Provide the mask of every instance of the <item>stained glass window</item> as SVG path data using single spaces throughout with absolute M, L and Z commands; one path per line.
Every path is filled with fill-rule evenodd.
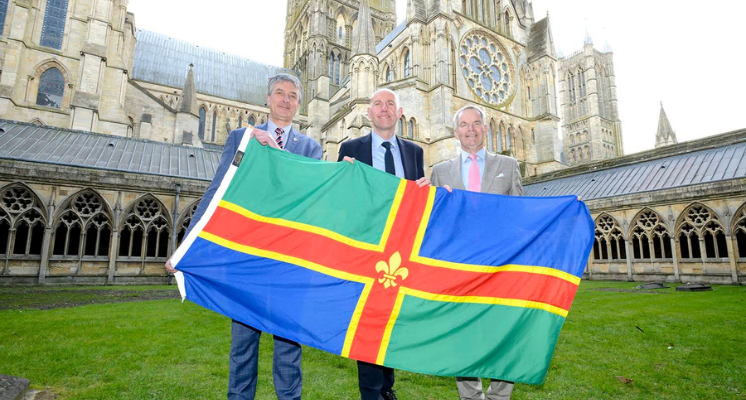
M 199 127 L 198 136 L 200 140 L 204 140 L 205 129 L 206 119 L 206 112 L 204 108 L 200 108 L 199 111 Z
M 61 108 L 64 91 L 65 81 L 63 75 L 58 69 L 53 67 L 43 72 L 40 78 L 36 104 L 39 105 L 48 107 Z
M 47 5 L 43 24 L 40 44 L 43 46 L 50 47 L 60 50 L 62 47 L 62 40 L 65 27 L 68 4 L 68 0 L 47 0 Z
M 502 105 L 509 101 L 515 86 L 511 79 L 514 75 L 514 68 L 507 51 L 499 42 L 486 32 L 474 31 L 473 33 L 467 34 L 461 42 L 459 58 L 461 70 L 467 84 L 480 100 L 491 104 Z
M 409 77 L 411 74 L 411 67 L 410 52 L 406 51 L 404 58 L 404 77 Z

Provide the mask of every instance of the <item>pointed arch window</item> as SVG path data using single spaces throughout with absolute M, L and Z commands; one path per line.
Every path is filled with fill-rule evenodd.
M 391 82 L 392 80 L 392 73 L 391 69 L 387 64 L 386 68 L 385 77 L 385 81 L 387 82 Z
M 212 120 L 211 137 L 213 142 L 216 134 L 217 110 L 214 110 Z
M 488 129 L 489 129 L 487 137 L 487 149 L 492 152 L 494 152 L 495 151 L 494 146 L 493 133 L 494 135 L 494 122 L 490 122 Z
M 204 140 L 205 131 L 206 119 L 206 111 L 204 107 L 199 108 L 199 127 L 198 136 L 200 140 Z
M 411 54 L 409 50 L 405 50 L 404 61 L 404 77 L 409 77 L 411 74 L 411 58 L 410 54 Z
M 334 53 L 330 53 L 329 60 L 329 74 L 330 80 L 333 79 L 333 75 L 335 58 Z
M 508 127 L 507 129 L 506 146 L 505 150 L 511 150 L 512 146 L 512 139 L 513 141 L 512 132 L 512 127 Z
M 62 99 L 64 94 L 65 80 L 63 75 L 59 69 L 55 67 L 51 67 L 42 73 L 39 79 L 39 84 L 36 103 L 38 105 L 47 107 L 58 108 L 58 109 L 62 107 Z
M 504 147 L 503 144 L 503 126 L 501 123 L 498 127 L 497 139 L 496 142 L 497 148 L 497 152 L 502 152 Z
M 404 136 L 404 123 L 403 118 L 400 118 L 398 122 L 398 132 L 400 136 Z
M 107 257 L 109 253 L 109 248 L 112 232 L 111 220 L 105 208 L 102 198 L 94 192 L 87 191 L 76 195 L 65 205 L 62 212 L 55 225 L 52 255 L 72 258 L 91 257 Z
M 43 24 L 40 43 L 42 46 L 49 47 L 61 50 L 63 37 L 67 15 L 68 4 L 68 0 L 47 0 L 47 2 Z
M 252 114 L 249 118 L 248 123 L 249 125 L 254 126 L 255 126 L 255 118 Z
M 579 98 L 583 98 L 587 95 L 586 94 L 585 71 L 581 69 L 578 74 Z
M 120 237 L 118 256 L 124 258 L 142 260 L 146 258 L 165 261 L 168 255 L 170 236 L 170 231 L 166 217 L 167 211 L 153 196 L 148 196 L 138 201 L 126 216 L 123 222 Z
M 341 53 L 336 59 L 334 66 L 334 81 L 335 85 L 339 85 L 340 83 L 340 79 L 341 59 Z
M 241 128 L 243 124 L 243 113 L 239 112 L 238 128 Z
M 24 257 L 41 255 L 45 227 L 46 223 L 42 215 L 42 205 L 38 198 L 27 188 L 21 185 L 13 185 L 0 190 L 0 254 Z
M 573 74 L 569 73 L 568 77 L 569 95 L 569 99 L 571 104 L 574 104 L 576 100 L 575 95 L 575 78 Z
M 735 235 L 737 252 L 738 252 L 737 257 L 742 259 L 746 257 L 746 205 L 741 207 L 740 211 L 736 213 L 734 218 L 735 222 L 733 230 L 734 237 Z
M 177 238 L 176 237 L 177 243 L 176 242 L 177 247 L 180 245 L 186 235 L 186 233 L 190 224 L 199 202 L 195 202 L 182 217 L 178 225 Z
M 643 210 L 636 218 L 633 222 L 633 226 L 631 236 L 631 240 L 633 255 L 634 259 L 651 259 L 672 258 L 672 252 L 670 236 L 668 230 L 664 225 L 660 216 L 655 212 L 651 210 Z
M 413 117 L 409 121 L 407 136 L 407 137 L 412 138 L 416 137 L 415 136 L 415 131 L 416 123 Z
M 686 209 L 683 213 L 684 217 L 679 227 L 679 248 L 682 259 L 722 258 L 728 257 L 726 240 L 724 230 L 718 217 L 708 208 L 700 204 L 694 204 Z
M 623 260 L 627 258 L 622 231 L 617 221 L 612 217 L 607 214 L 603 214 L 596 219 L 595 241 L 593 250 L 594 252 L 594 259 L 599 260 Z

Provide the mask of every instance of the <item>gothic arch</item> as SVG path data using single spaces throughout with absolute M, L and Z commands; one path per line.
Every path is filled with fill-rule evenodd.
M 46 125 L 39 117 L 36 117 L 29 121 L 30 124 L 40 125 L 42 126 L 46 126 Z
M 629 236 L 632 255 L 633 259 L 649 259 L 672 258 L 671 237 L 669 228 L 664 218 L 657 212 L 649 208 L 643 208 L 634 217 L 630 226 Z
M 408 46 L 405 46 L 401 52 L 402 66 L 402 77 L 406 78 L 412 76 L 413 71 L 412 70 L 412 54 Z
M 623 229 L 617 220 L 609 214 L 605 213 L 601 213 L 595 220 L 595 239 L 593 248 L 594 260 L 614 260 L 627 258 L 626 249 L 624 242 L 626 240 Z
M 177 232 L 176 241 L 176 245 L 179 246 L 184 239 L 187 230 L 190 224 L 191 224 L 192 218 L 201 199 L 195 200 L 187 206 L 179 217 L 176 226 Z
M 127 206 L 120 222 L 120 240 L 117 252 L 118 257 L 133 260 L 140 260 L 149 259 L 166 261 L 170 247 L 170 231 L 171 227 L 170 214 L 161 201 L 151 194 L 146 194 L 135 200 Z
M 746 258 L 746 203 L 742 204 L 738 210 L 734 213 L 732 227 L 731 229 L 732 235 L 735 241 L 735 248 L 736 254 L 733 255 L 741 259 Z
M 43 73 L 44 74 L 51 69 L 56 69 L 61 75 L 63 81 L 62 94 L 59 103 L 59 109 L 65 109 L 69 108 L 71 93 L 70 84 L 71 86 L 71 76 L 69 71 L 63 64 L 58 61 L 53 59 L 49 59 L 41 62 L 35 67 L 33 76 L 30 83 L 28 93 L 29 98 L 25 99 L 30 103 L 37 104 L 39 103 L 39 90 Z
M 113 221 L 113 216 L 110 205 L 97 191 L 88 188 L 79 191 L 68 197 L 61 205 L 57 211 L 53 221 L 52 246 L 52 257 L 58 257 L 79 259 L 83 257 L 108 257 L 112 234 L 114 230 Z
M 35 258 L 41 255 L 45 228 L 47 224 L 48 213 L 38 194 L 27 185 L 21 182 L 7 184 L 0 189 L 0 255 L 4 255 L 3 259 L 9 259 L 11 255 L 19 257 L 31 256 Z M 4 270 L 5 266 L 0 270 Z
M 723 258 L 728 257 L 725 233 L 725 226 L 722 219 L 715 211 L 701 203 L 695 202 L 684 209 L 677 220 L 676 229 L 676 233 L 679 244 L 680 255 L 682 259 Z

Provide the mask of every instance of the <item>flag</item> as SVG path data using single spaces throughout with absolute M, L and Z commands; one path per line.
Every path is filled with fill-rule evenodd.
M 539 385 L 545 377 L 562 326 L 570 308 L 592 245 L 594 224 L 585 205 L 574 196 L 547 198 L 514 197 L 419 186 L 360 163 L 332 163 L 314 160 L 263 146 L 245 134 L 234 161 L 207 209 L 172 257 L 182 297 L 261 330 L 344 357 L 432 375 L 486 377 Z

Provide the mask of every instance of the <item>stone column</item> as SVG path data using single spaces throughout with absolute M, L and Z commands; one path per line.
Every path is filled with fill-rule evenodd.
M 114 276 L 116 269 L 116 264 L 117 252 L 119 236 L 120 236 L 119 229 L 114 229 L 112 232 L 112 237 L 111 244 L 109 252 L 109 264 L 107 280 L 107 284 L 114 284 Z
M 45 280 L 49 266 L 50 247 L 52 231 L 51 222 L 46 225 L 42 244 L 42 248 L 40 265 L 38 283 L 41 285 L 45 283 Z
M 676 282 L 680 282 L 679 271 L 679 264 L 677 248 L 677 243 L 676 238 L 677 237 L 673 236 L 668 237 L 670 238 L 672 249 L 672 254 L 674 269 L 674 278 Z
M 728 255 L 729 260 L 731 265 L 732 283 L 735 284 L 739 283 L 738 279 L 737 260 L 736 248 L 737 248 L 736 238 L 730 235 L 726 235 L 726 240 Z
M 627 273 L 628 277 L 628 281 L 633 281 L 633 273 L 632 275 L 633 268 L 632 259 L 633 255 L 630 251 L 629 241 L 625 239 L 624 238 L 625 251 L 627 256 L 626 258 L 628 270 Z

